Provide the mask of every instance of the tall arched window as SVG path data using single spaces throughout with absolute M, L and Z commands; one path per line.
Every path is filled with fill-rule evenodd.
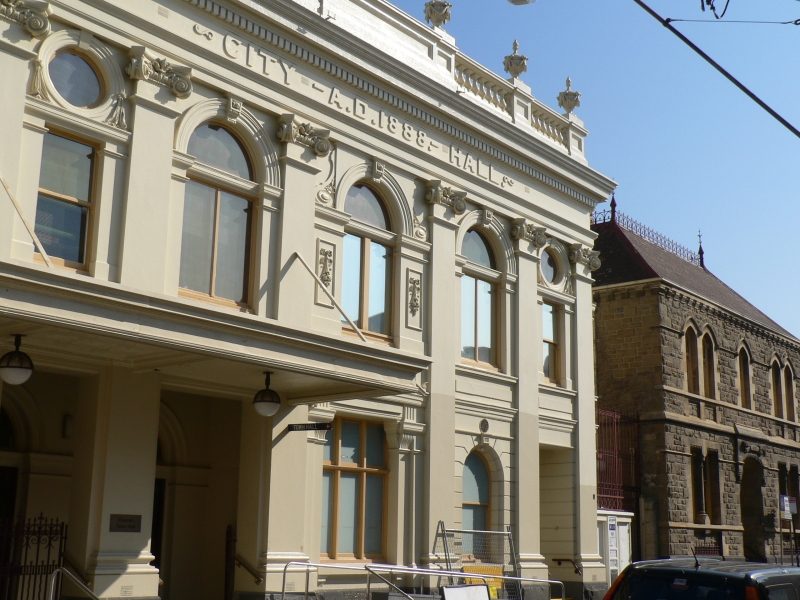
M 491 487 L 488 469 L 484 460 L 479 454 L 471 452 L 464 463 L 462 487 L 462 528 L 466 530 L 487 531 L 490 527 L 490 509 Z
M 345 201 L 345 211 L 353 217 L 344 238 L 343 265 L 342 307 L 360 329 L 384 338 L 391 334 L 391 292 L 393 253 L 388 243 L 393 239 L 390 220 L 384 204 L 370 188 L 364 185 L 355 185 L 348 191 Z M 347 321 L 342 316 L 342 322 L 347 330 Z
M 179 285 L 184 293 L 245 306 L 249 300 L 250 276 L 251 236 L 253 224 L 253 205 L 256 186 L 250 160 L 241 142 L 229 131 L 220 125 L 208 123 L 196 128 L 188 142 L 188 152 L 198 160 L 189 173 L 191 178 L 186 184 Z
M 750 370 L 750 359 L 745 349 L 746 348 L 740 348 L 738 359 L 739 377 L 739 385 L 741 404 L 743 408 L 751 409 L 752 405 L 751 387 Z
M 13 449 L 16 445 L 15 431 L 14 430 L 13 424 L 8 414 L 4 409 L 0 408 L 0 448 Z
M 687 328 L 685 336 L 685 351 L 687 391 L 694 394 L 699 394 L 699 369 L 698 358 L 697 337 L 693 328 Z
M 702 339 L 703 363 L 704 387 L 704 395 L 708 398 L 715 398 L 716 387 L 715 382 L 715 368 L 714 345 L 710 334 L 706 333 Z
M 475 230 L 470 230 L 463 237 L 462 252 L 468 262 L 465 266 L 465 272 L 462 276 L 461 323 L 461 355 L 464 359 L 493 365 L 497 362 L 495 348 L 495 315 L 496 307 L 494 286 L 484 269 L 495 269 L 494 257 L 485 238 Z
M 782 376 L 780 367 L 777 361 L 773 361 L 771 368 L 772 394 L 775 416 L 782 419 L 784 416 L 783 405 L 782 382 Z
M 794 379 L 793 374 L 789 365 L 784 366 L 784 392 L 786 403 L 786 418 L 791 421 L 795 421 L 795 407 L 794 384 Z

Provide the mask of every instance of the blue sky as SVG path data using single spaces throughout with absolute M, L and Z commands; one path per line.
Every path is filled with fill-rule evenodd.
M 591 166 L 618 181 L 618 209 L 693 250 L 697 248 L 697 231 L 701 228 L 707 268 L 793 334 L 800 338 L 800 138 L 788 131 L 631 0 L 543 0 L 517 8 L 505 0 L 452 0 L 454 17 L 445 27 L 461 50 L 499 74 L 514 38 L 520 41 L 520 52 L 529 57 L 528 71 L 523 77 L 538 99 L 557 109 L 556 97 L 568 75 L 581 95 L 582 106 L 576 111 L 590 131 L 586 149 Z M 758 25 L 675 23 L 679 29 L 788 120 L 800 129 L 800 27 L 791 25 Z M 792 20 L 800 18 L 800 0 L 731 0 L 725 20 Z M 647 3 L 665 18 L 713 19 L 709 12 L 701 13 L 699 0 L 651 0 Z M 393 0 L 395 5 L 422 20 L 424 0 Z

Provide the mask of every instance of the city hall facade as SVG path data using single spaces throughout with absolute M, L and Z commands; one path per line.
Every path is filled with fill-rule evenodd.
M 288 562 L 441 566 L 445 559 L 436 548 L 437 527 L 512 532 L 521 575 L 568 581 L 568 596 L 603 588 L 606 577 L 597 539 L 591 270 L 598 268 L 589 215 L 615 184 L 589 167 L 583 151 L 587 132 L 572 111 L 578 96 L 567 87 L 564 114 L 542 104 L 518 78 L 504 79 L 460 53 L 451 37 L 379 0 L 0 1 L 0 177 L 0 354 L 18 348 L 33 360 L 34 374 L 20 385 L 3 384 L 0 400 L 0 519 L 43 517 L 68 523 L 64 560 L 101 597 L 217 598 L 223 594 L 228 547 L 259 576 L 235 569 L 235 592 L 241 596 L 279 591 Z M 312 572 L 314 590 L 336 590 L 336 574 L 321 567 Z M 306 569 L 291 566 L 287 589 L 302 590 Z M 289 425 L 329 424 L 307 431 Z

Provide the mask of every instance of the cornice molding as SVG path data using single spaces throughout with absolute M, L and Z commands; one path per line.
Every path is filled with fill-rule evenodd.
M 600 203 L 588 195 L 544 172 L 477 138 L 477 137 L 384 89 L 366 80 L 354 72 L 330 61 L 309 49 L 213 0 L 184 0 L 223 21 L 293 56 L 298 60 L 308 64 L 416 118 L 503 163 L 593 209 Z M 562 158 L 565 168 L 574 169 L 580 165 L 571 157 L 565 154 Z M 580 164 L 588 172 L 590 178 L 596 179 L 600 175 L 595 171 Z M 524 132 L 515 130 L 516 134 L 522 136 Z M 525 139 L 535 139 L 525 135 Z

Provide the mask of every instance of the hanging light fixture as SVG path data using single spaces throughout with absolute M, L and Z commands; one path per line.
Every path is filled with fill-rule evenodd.
M 270 380 L 271 372 L 265 371 L 265 388 L 257 393 L 253 400 L 253 405 L 258 414 L 265 417 L 270 417 L 276 414 L 280 408 L 281 402 L 280 396 L 275 391 L 270 389 Z
M 32 360 L 26 353 L 20 351 L 22 334 L 14 334 L 15 340 L 15 350 L 7 353 L 0 358 L 0 378 L 7 383 L 11 385 L 19 385 L 26 382 L 33 373 L 34 367 Z

